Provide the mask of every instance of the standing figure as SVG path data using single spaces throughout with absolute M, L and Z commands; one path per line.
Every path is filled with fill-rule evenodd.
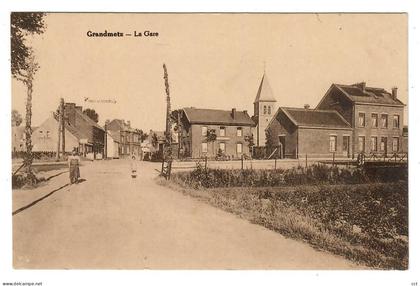
M 137 176 L 137 162 L 136 157 L 133 152 L 131 159 L 131 176 L 132 178 L 136 178 Z
M 76 183 L 78 183 L 80 175 L 79 167 L 80 163 L 80 158 L 77 153 L 76 150 L 73 150 L 72 155 L 69 156 L 68 159 L 69 172 L 70 182 L 71 184 Z

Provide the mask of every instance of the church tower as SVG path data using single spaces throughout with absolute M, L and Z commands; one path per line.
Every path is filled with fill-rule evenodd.
M 265 130 L 274 115 L 276 111 L 275 108 L 276 103 L 276 99 L 275 99 L 267 77 L 264 72 L 254 103 L 254 117 L 257 124 L 256 129 L 256 146 L 265 146 L 266 138 L 265 134 Z

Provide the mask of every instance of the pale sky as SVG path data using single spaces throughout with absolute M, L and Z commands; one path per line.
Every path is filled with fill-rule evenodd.
M 59 13 L 46 15 L 47 28 L 45 33 L 33 39 L 37 60 L 41 67 L 36 76 L 33 98 L 33 125 L 37 126 L 57 107 L 61 96 L 68 102 L 74 102 L 86 108 L 93 108 L 98 112 L 101 125 L 107 119 L 119 118 L 131 121 L 133 127 L 144 129 L 163 130 L 166 106 L 162 64 L 166 63 L 168 69 L 172 104 L 173 108 L 191 106 L 205 108 L 248 110 L 249 115 L 253 114 L 253 102 L 265 67 L 265 71 L 277 100 L 277 106 L 303 107 L 306 102 L 314 108 L 332 83 L 350 84 L 363 81 L 367 81 L 367 86 L 382 87 L 390 91 L 393 86 L 398 86 L 398 96 L 404 103 L 408 104 L 407 67 L 407 14 L 397 14 L 230 14 L 74 14 Z M 85 35 L 89 30 L 128 33 L 151 31 L 160 33 L 157 37 L 90 38 Z M 12 80 L 12 108 L 16 109 L 24 116 L 26 94 L 22 84 Z M 117 104 L 84 102 L 85 97 L 95 100 L 116 100 Z

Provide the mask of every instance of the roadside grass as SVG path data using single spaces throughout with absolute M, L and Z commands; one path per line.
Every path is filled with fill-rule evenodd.
M 365 178 L 353 178 L 353 184 L 348 182 L 336 184 L 329 183 L 326 179 L 322 183 L 314 184 L 300 183 L 287 185 L 283 182 L 277 186 L 244 186 L 242 182 L 240 187 L 208 187 L 198 186 L 185 179 L 188 174 L 176 174 L 170 182 L 159 178 L 158 183 L 194 197 L 237 215 L 252 222 L 266 227 L 289 237 L 307 242 L 315 248 L 343 256 L 359 264 L 378 269 L 408 269 L 408 186 L 406 181 L 402 180 L 396 183 L 370 182 Z M 232 176 L 238 179 L 241 175 L 235 170 L 229 170 L 236 174 Z M 256 177 L 268 175 L 263 173 L 247 175 Z M 235 179 L 230 182 L 240 182 Z

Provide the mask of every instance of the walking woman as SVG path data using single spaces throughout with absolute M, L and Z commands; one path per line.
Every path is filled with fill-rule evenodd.
M 72 156 L 71 154 L 68 158 L 69 173 L 70 181 L 71 184 L 76 183 L 78 183 L 80 175 L 79 164 L 80 166 L 80 158 L 77 153 L 76 150 L 72 150 Z

